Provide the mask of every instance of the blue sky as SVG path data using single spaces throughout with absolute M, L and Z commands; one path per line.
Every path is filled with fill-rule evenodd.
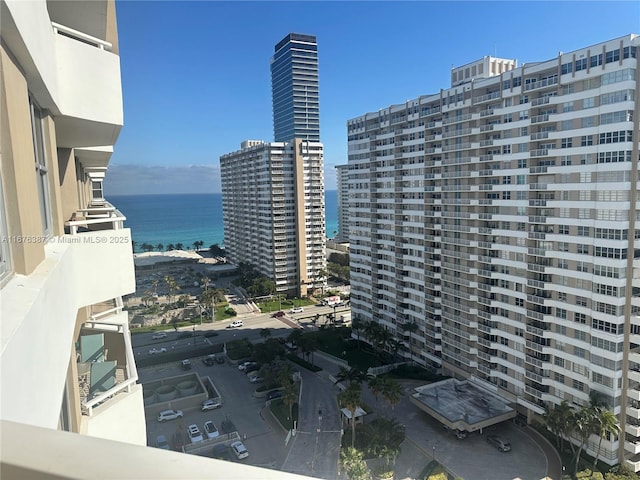
M 325 147 L 326 189 L 335 189 L 335 165 L 347 163 L 347 119 L 449 87 L 450 69 L 489 55 L 518 60 L 519 64 L 551 59 L 557 55 L 631 33 L 640 33 L 640 2 L 542 2 L 416 2 L 298 2 L 116 1 L 124 102 L 125 124 L 115 147 L 105 185 L 106 194 L 220 192 L 219 156 L 238 149 L 243 139 L 273 140 L 269 61 L 275 44 L 291 31 L 318 36 L 321 139 Z

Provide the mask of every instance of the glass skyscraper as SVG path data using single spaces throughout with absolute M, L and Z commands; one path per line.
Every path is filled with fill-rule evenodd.
M 275 46 L 275 52 L 271 60 L 272 93 L 273 109 L 274 138 L 275 142 L 286 142 L 296 138 L 312 141 L 320 142 L 319 127 L 318 58 L 316 37 L 309 35 L 290 33 Z

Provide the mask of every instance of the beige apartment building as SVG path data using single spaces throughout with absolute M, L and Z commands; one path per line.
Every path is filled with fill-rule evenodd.
M 275 280 L 277 292 L 297 296 L 307 296 L 307 288 L 324 281 L 319 274 L 326 268 L 325 249 L 326 245 L 323 158 L 323 147 L 321 143 L 295 139 L 289 142 L 269 142 L 243 141 L 241 150 L 224 155 L 220 159 L 223 201 L 224 242 L 227 255 L 233 263 L 245 262 L 254 265 L 260 272 Z
M 537 62 L 518 65 L 517 61 L 488 57 L 451 70 L 451 87 L 348 120 L 349 225 L 351 248 L 351 304 L 354 318 L 377 321 L 404 343 L 404 357 L 460 378 L 468 378 L 511 401 L 529 422 L 563 399 L 574 405 L 588 404 L 591 393 L 597 392 L 617 415 L 623 430 L 619 437 L 604 439 L 600 456 L 608 463 L 625 462 L 636 471 L 640 471 L 640 239 L 637 218 L 639 140 L 638 63 L 639 36 L 628 35 Z M 586 450 L 594 456 L 599 440 L 593 435 Z
M 338 230 L 333 241 L 340 243 L 348 243 L 349 239 L 349 202 L 348 165 L 336 165 L 337 202 L 338 214 Z
M 123 106 L 115 6 L 114 0 L 67 1 L 1 0 L 0 5 L 0 352 L 0 476 L 4 479 L 119 478 L 202 478 L 205 471 L 221 478 L 273 479 L 306 478 L 282 472 L 147 447 L 143 394 L 131 346 L 128 315 L 123 309 L 122 297 L 136 290 L 130 230 L 122 213 L 103 198 L 102 184 L 113 148 L 123 124 Z

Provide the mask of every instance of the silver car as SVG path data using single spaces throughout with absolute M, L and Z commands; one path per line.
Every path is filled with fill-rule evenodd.
M 508 452 L 512 449 L 509 441 L 503 438 L 496 435 L 490 435 L 485 438 L 487 442 L 495 447 L 499 450 L 503 452 Z

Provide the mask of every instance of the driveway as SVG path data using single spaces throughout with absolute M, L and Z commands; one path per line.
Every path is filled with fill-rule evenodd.
M 377 400 L 364 384 L 362 397 L 364 402 L 374 410 L 376 414 L 395 419 L 406 426 L 406 434 L 407 438 L 402 446 L 403 451 L 407 450 L 414 454 L 401 453 L 397 460 L 396 468 L 399 479 L 412 478 L 434 458 L 443 465 L 456 477 L 477 480 L 540 480 L 545 478 L 548 468 L 546 455 L 538 443 L 531 438 L 526 429 L 519 428 L 511 422 L 504 422 L 491 430 L 490 434 L 498 434 L 511 440 L 512 452 L 502 453 L 487 443 L 483 435 L 475 432 L 464 439 L 458 439 L 444 430 L 440 423 L 419 409 L 409 401 L 408 397 L 416 386 L 424 384 L 424 381 L 406 380 L 401 382 L 406 393 L 393 410 L 379 395 Z M 317 355 L 317 363 L 325 369 L 335 375 L 340 367 L 322 359 Z M 374 418 L 368 416 L 366 422 Z M 421 457 L 416 462 L 416 454 Z

